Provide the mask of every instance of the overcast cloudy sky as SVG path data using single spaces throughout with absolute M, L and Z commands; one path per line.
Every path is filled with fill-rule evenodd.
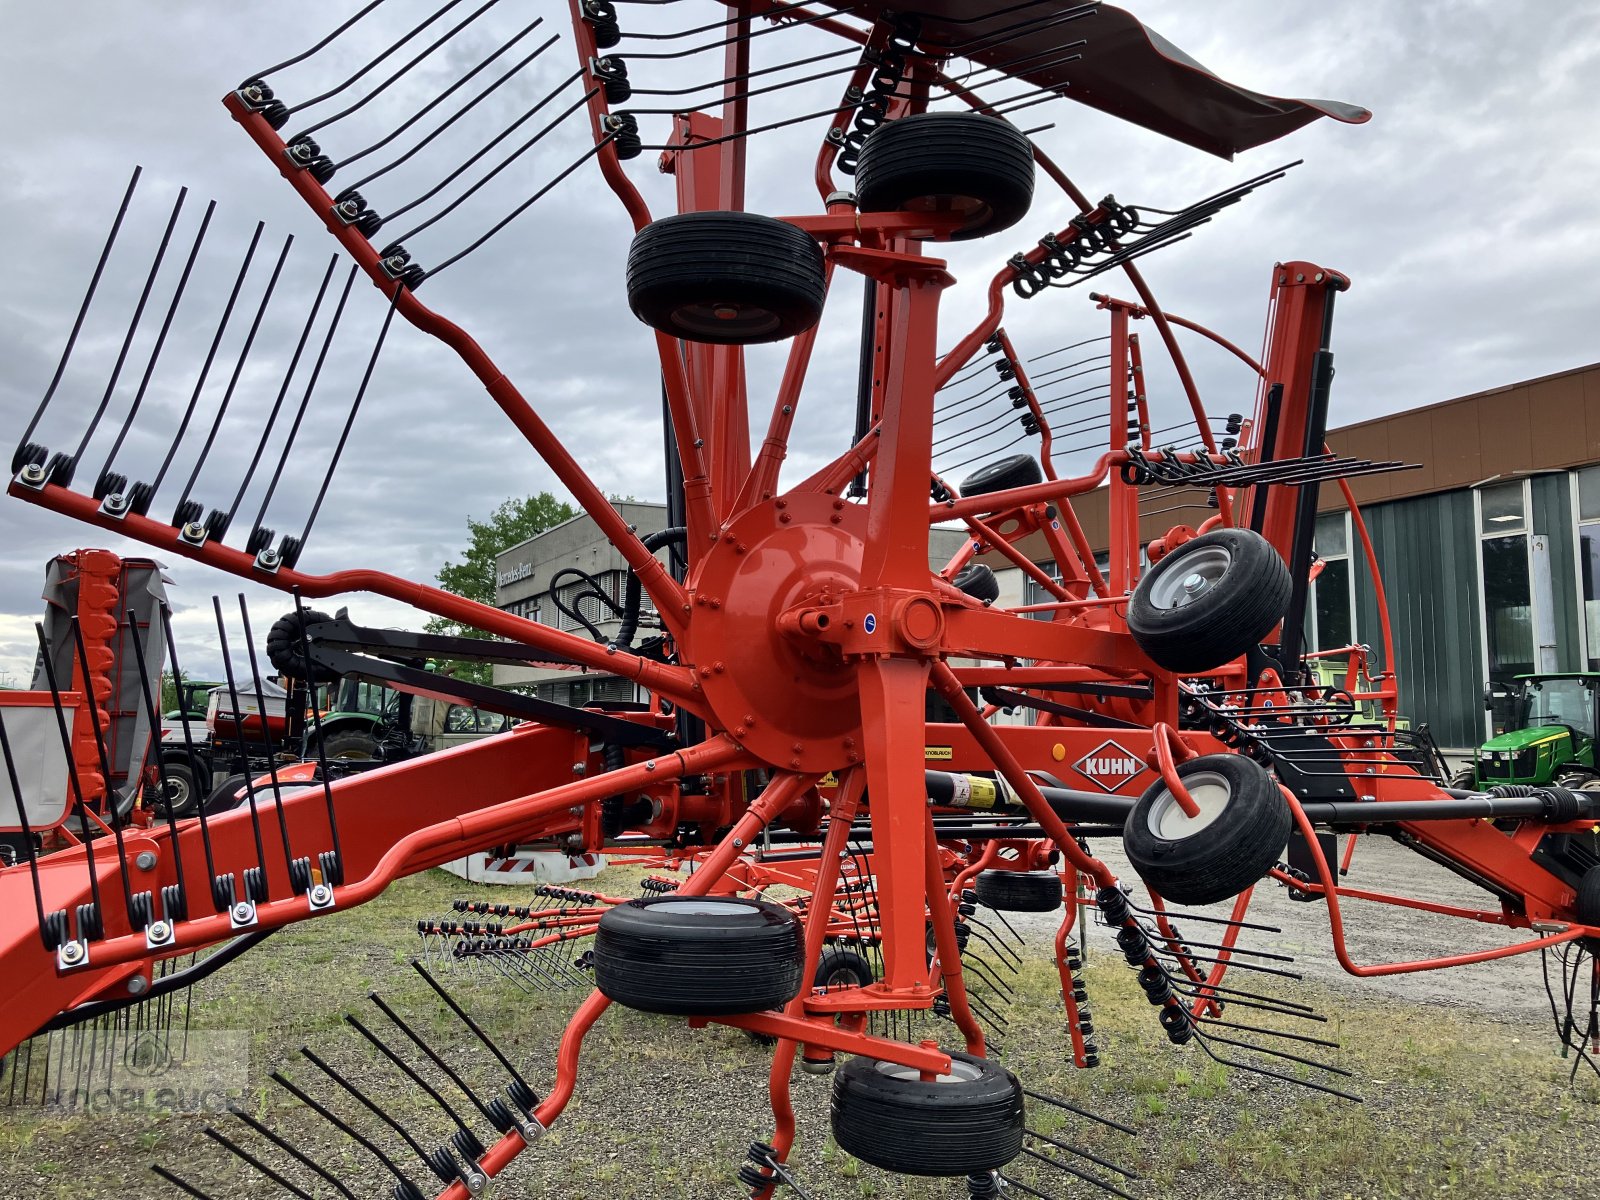
M 1330 0 L 1311 6 L 1268 0 L 1135 0 L 1129 8 L 1223 78 L 1271 94 L 1345 99 L 1375 112 L 1365 127 L 1324 121 L 1228 163 L 1064 101 L 1029 109 L 1019 124 L 1055 124 L 1037 138 L 1089 192 L 1170 209 L 1296 157 L 1306 164 L 1145 266 L 1160 301 L 1252 347 L 1259 343 L 1271 262 L 1304 257 L 1347 272 L 1355 284 L 1338 311 L 1335 423 L 1403 409 L 1594 361 L 1600 306 L 1599 16 L 1592 5 L 1470 0 Z M 296 239 L 230 410 L 193 491 L 209 509 L 232 500 L 334 245 L 217 101 L 240 78 L 302 49 L 360 6 L 353 0 L 0 0 L 0 412 L 7 455 L 47 384 L 130 169 L 142 163 L 145 175 L 82 342 L 37 440 L 70 449 L 99 400 L 178 186 L 191 188 L 150 308 L 78 483 L 88 489 L 120 425 L 206 201 L 218 204 L 188 295 L 116 469 L 147 480 L 166 451 L 257 218 L 267 222 L 236 316 L 155 512 L 165 519 L 188 475 L 284 237 Z M 426 285 L 422 298 L 476 335 L 606 490 L 655 499 L 662 493 L 653 341 L 627 311 L 621 281 L 630 227 L 587 164 L 478 253 Z M 394 329 L 301 566 L 313 573 L 365 565 L 426 581 L 462 543 L 467 516 L 555 482 L 450 352 L 406 326 Z M 548 18 L 480 78 L 486 81 L 563 27 L 565 4 L 503 0 L 442 52 L 355 116 L 316 134 L 335 159 L 371 144 L 537 15 Z M 149 550 L 6 497 L 0 500 L 0 682 L 26 683 L 44 562 L 55 553 L 91 544 L 135 555 Z M 282 533 L 302 525 L 384 311 L 380 296 L 358 283 L 267 524 Z M 565 36 L 426 153 L 365 189 L 381 212 L 419 194 L 572 73 L 574 56 Z M 791 456 L 790 479 L 840 451 L 853 408 L 858 292 L 852 285 L 830 307 Z M 458 212 L 408 243 L 425 266 L 443 261 L 578 157 L 588 136 L 576 119 L 563 124 Z M 946 300 L 946 345 L 975 319 L 985 282 L 1003 260 L 1073 214 L 1061 195 L 1043 187 L 1032 216 L 1011 234 L 955 248 L 950 260 L 963 285 Z M 812 123 L 758 138 L 752 147 L 750 208 L 774 213 L 815 210 L 809 169 L 820 130 Z M 326 54 L 273 79 L 290 104 L 333 86 L 435 5 L 392 0 Z M 239 592 L 240 581 L 167 555 L 187 665 L 199 673 L 218 668 L 208 597 Z M 1012 305 L 1006 325 L 1029 356 L 1102 332 L 1083 288 Z M 1218 352 L 1197 346 L 1193 360 L 1210 413 L 1249 410 L 1253 382 Z M 721 56 L 646 63 L 627 42 L 635 87 L 675 87 L 715 77 Z M 687 0 L 662 8 L 622 7 L 624 27 L 666 29 L 719 20 L 721 6 Z M 836 101 L 840 80 L 755 101 L 757 122 L 819 109 Z M 757 66 L 839 48 L 806 29 L 762 40 Z M 781 358 L 769 350 L 752 355 L 753 425 L 761 427 Z M 374 624 L 419 624 L 404 607 L 356 595 L 353 614 Z M 660 213 L 672 194 L 648 152 L 629 168 Z M 284 608 L 284 597 L 245 585 L 259 625 Z M 1168 372 L 1151 373 L 1157 418 L 1178 408 Z M 262 490 L 257 478 L 230 540 L 241 542 Z M 533 131 L 579 95 L 569 88 L 525 129 Z M 291 132 L 341 106 L 331 102 L 294 119 Z M 644 117 L 645 142 L 661 140 L 665 118 Z

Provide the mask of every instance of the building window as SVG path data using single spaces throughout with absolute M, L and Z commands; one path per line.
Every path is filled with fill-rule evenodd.
M 1576 473 L 1575 484 L 1577 515 L 1578 578 L 1581 590 L 1584 643 L 1588 671 L 1600 670 L 1600 466 L 1583 468 Z
M 1515 676 L 1534 672 L 1535 664 L 1529 545 L 1529 506 L 1526 483 L 1519 480 L 1478 489 L 1480 556 L 1483 601 L 1486 673 L 1493 697 L 1490 714 L 1492 730 L 1502 729 L 1510 715 L 1507 685 Z
M 1352 567 L 1349 550 L 1350 538 L 1348 513 L 1339 512 L 1318 517 L 1315 535 L 1315 552 L 1323 563 L 1322 570 L 1312 585 L 1308 635 L 1310 645 L 1316 650 L 1341 649 L 1355 643 L 1356 631 Z

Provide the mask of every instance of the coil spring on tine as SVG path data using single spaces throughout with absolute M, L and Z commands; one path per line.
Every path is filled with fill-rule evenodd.
M 888 119 L 889 104 L 903 81 L 907 55 L 912 53 L 921 30 L 920 18 L 912 14 L 894 14 L 886 48 L 880 51 L 870 47 L 863 50 L 862 61 L 874 67 L 865 92 L 855 110 L 850 131 L 844 135 L 836 163 L 839 170 L 846 175 L 855 175 L 862 148 L 867 137 Z M 856 96 L 847 92 L 848 99 L 854 100 Z

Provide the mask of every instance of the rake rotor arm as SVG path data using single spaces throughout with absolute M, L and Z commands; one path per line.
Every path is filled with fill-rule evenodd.
M 591 667 L 629 678 L 697 712 L 701 704 L 689 671 L 609 649 L 597 643 L 430 586 L 375 570 L 357 569 L 318 575 L 282 568 L 270 574 L 259 569 L 254 556 L 211 540 L 198 546 L 180 539 L 172 527 L 132 512 L 119 519 L 104 514 L 93 498 L 50 483 L 37 490 L 13 481 L 9 494 L 96 526 L 286 592 L 298 588 L 305 597 L 322 597 L 364 591 L 406 603 L 433 615 L 451 619 Z M 639 543 L 650 561 L 663 576 L 666 569 Z M 616 513 L 605 503 L 606 512 Z

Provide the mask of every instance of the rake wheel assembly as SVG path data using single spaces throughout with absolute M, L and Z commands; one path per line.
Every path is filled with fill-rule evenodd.
M 1123 826 L 1123 844 L 1130 861 L 1148 885 L 1164 897 L 1180 904 L 1210 904 L 1232 897 L 1262 879 L 1281 855 L 1294 821 L 1272 777 L 1256 763 L 1240 755 L 1206 755 L 1178 766 L 1176 776 L 1200 810 L 1192 816 L 1182 809 L 1174 789 L 1164 779 L 1154 783 L 1134 805 Z
M 834 1139 L 844 1151 L 883 1169 L 916 1176 L 960 1176 L 996 1170 L 1009 1164 L 1021 1152 L 1025 1126 L 1023 1087 L 1009 1070 L 994 1062 L 959 1052 L 950 1052 L 950 1069 L 931 1079 L 922 1079 L 913 1069 L 867 1058 L 855 1058 L 840 1066 L 834 1076 L 830 1117 Z
M 612 1000 L 642 1011 L 679 1015 L 752 1013 L 784 1006 L 800 990 L 804 961 L 801 927 L 789 910 L 767 902 L 725 897 L 666 897 L 629 901 L 606 911 L 595 933 L 594 959 L 596 986 Z

